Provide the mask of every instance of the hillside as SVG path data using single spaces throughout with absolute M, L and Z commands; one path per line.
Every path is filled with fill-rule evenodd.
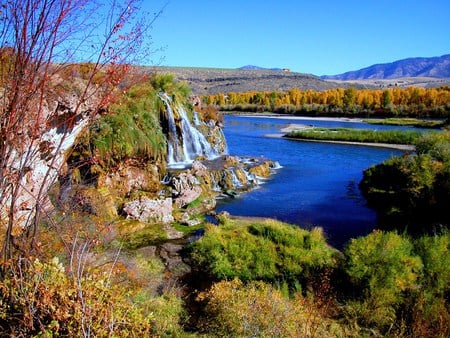
M 438 87 L 450 85 L 450 74 L 448 78 L 426 77 L 404 77 L 384 79 L 377 79 L 373 78 L 365 79 L 348 79 L 344 80 L 338 79 L 322 79 L 315 75 L 271 69 L 260 69 L 254 66 L 251 69 L 249 66 L 238 69 L 201 68 L 193 67 L 155 67 L 151 68 L 152 72 L 161 73 L 170 73 L 174 75 L 176 79 L 187 82 L 194 95 L 202 95 L 233 92 L 264 91 L 287 91 L 294 88 L 304 90 L 323 91 L 334 88 L 342 87 L 346 88 L 351 86 L 357 88 L 365 88 L 372 89 L 396 86 L 405 88 L 410 86 L 427 88 L 432 87 Z
M 359 70 L 351 71 L 342 74 L 322 76 L 322 79 L 335 80 L 354 80 L 377 79 L 395 79 L 409 77 L 445 78 L 450 78 L 450 54 L 441 56 L 426 58 L 422 57 L 410 58 L 396 61 L 391 63 L 379 64 L 373 65 Z
M 179 80 L 186 81 L 192 90 L 193 94 L 200 95 L 233 92 L 260 91 L 285 91 L 295 88 L 306 90 L 322 91 L 332 88 L 342 87 L 342 85 L 331 81 L 325 81 L 314 75 L 292 72 L 286 72 L 278 70 L 262 69 L 227 69 L 205 68 L 183 67 L 156 67 L 152 69 L 158 73 L 172 73 Z

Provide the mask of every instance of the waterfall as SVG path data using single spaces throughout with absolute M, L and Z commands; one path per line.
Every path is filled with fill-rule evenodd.
M 206 138 L 190 121 L 187 115 L 186 109 L 181 105 L 174 106 L 170 97 L 165 93 L 160 93 L 159 96 L 161 100 L 165 103 L 167 113 L 168 133 L 167 137 L 168 143 L 168 155 L 167 157 L 168 165 L 173 167 L 180 166 L 185 166 L 191 164 L 197 157 L 202 156 L 206 157 L 208 159 L 213 159 L 221 155 L 220 152 L 213 148 Z M 196 125 L 199 124 L 198 118 L 196 118 Z
M 234 169 L 235 168 L 229 168 L 228 171 L 231 174 L 233 186 L 237 188 L 242 187 L 243 185 L 238 178 Z
M 210 172 L 210 176 L 212 185 L 212 190 L 218 192 L 222 191 L 221 190 L 221 189 L 214 176 L 214 173 L 212 172 Z

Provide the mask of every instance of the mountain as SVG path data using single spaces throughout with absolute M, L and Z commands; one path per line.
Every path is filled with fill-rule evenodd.
M 246 65 L 239 68 L 237 69 L 242 70 L 269 70 L 280 71 L 283 69 L 279 68 L 266 68 L 253 65 Z
M 389 63 L 373 65 L 369 67 L 354 71 L 350 71 L 342 74 L 334 75 L 326 75 L 321 77 L 322 79 L 335 80 L 353 80 L 376 79 L 391 79 L 409 77 L 421 77 L 444 78 L 450 78 L 450 54 L 437 57 L 431 57 L 427 58 L 423 57 L 409 58 Z
M 177 80 L 186 82 L 192 90 L 192 94 L 197 95 L 204 95 L 221 93 L 238 92 L 263 91 L 286 91 L 295 88 L 303 90 L 309 90 L 322 91 L 332 88 L 343 87 L 343 84 L 338 84 L 332 81 L 325 81 L 314 75 L 294 72 L 269 69 L 232 69 L 210 68 L 186 67 L 160 67 L 152 67 L 151 71 L 162 74 L 167 73 L 172 73 Z

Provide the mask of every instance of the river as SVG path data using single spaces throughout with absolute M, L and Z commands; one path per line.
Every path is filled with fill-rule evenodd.
M 237 198 L 218 200 L 217 212 L 226 211 L 233 215 L 248 216 L 269 217 L 306 228 L 317 226 L 322 227 L 329 243 L 337 248 L 342 248 L 349 239 L 367 234 L 373 230 L 376 225 L 376 213 L 365 205 L 365 201 L 358 188 L 364 169 L 396 155 L 402 155 L 402 151 L 392 149 L 350 145 L 308 142 L 266 137 L 266 135 L 279 133 L 281 129 L 292 123 L 324 127 L 368 128 L 375 129 L 393 129 L 397 127 L 371 125 L 360 122 L 317 119 L 302 119 L 251 117 L 232 115 L 225 115 L 225 131 L 229 154 L 243 156 L 259 156 L 278 161 L 282 167 L 275 174 L 256 189 Z

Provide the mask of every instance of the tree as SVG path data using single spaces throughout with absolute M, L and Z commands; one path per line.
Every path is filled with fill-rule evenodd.
M 392 102 L 391 96 L 391 92 L 388 90 L 384 90 L 383 93 L 382 100 L 383 108 L 389 108 Z
M 105 8 L 95 1 L 85 0 L 10 0 L 1 2 L 0 15 L 0 57 L 2 61 L 0 69 L 0 216 L 3 235 L 2 258 L 8 260 L 16 249 L 22 255 L 34 248 L 34 238 L 41 216 L 48 211 L 49 201 L 47 196 L 48 190 L 56 180 L 69 150 L 80 130 L 94 119 L 96 115 L 110 103 L 114 93 L 129 69 L 129 63 L 149 52 L 144 40 L 154 19 L 159 16 L 160 12 L 149 22 L 144 13 L 139 14 L 139 0 L 127 0 L 120 4 L 114 0 Z M 89 63 L 83 65 L 72 63 L 78 59 L 83 59 Z

